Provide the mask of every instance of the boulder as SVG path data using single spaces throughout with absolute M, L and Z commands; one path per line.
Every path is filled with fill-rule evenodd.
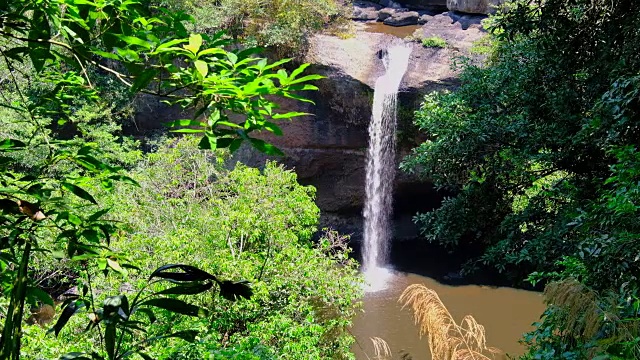
M 447 8 L 452 11 L 456 11 L 465 13 L 476 14 L 490 14 L 495 13 L 497 7 L 504 4 L 505 0 L 447 0 Z
M 378 21 L 383 21 L 392 16 L 396 14 L 397 10 L 393 8 L 387 8 L 389 7 L 381 9 L 378 13 Z
M 354 7 L 352 15 L 352 19 L 355 20 L 365 21 L 376 20 L 378 19 L 378 11 L 383 8 L 381 5 L 368 1 L 355 1 L 353 4 Z
M 387 25 L 394 26 L 400 26 L 415 25 L 419 22 L 420 16 L 417 12 L 413 11 L 406 11 L 404 12 L 397 12 L 390 16 L 384 19 L 383 23 Z
M 417 22 L 418 25 L 423 25 L 425 24 L 434 17 L 432 16 L 427 14 L 423 14 L 422 16 L 421 14 Z

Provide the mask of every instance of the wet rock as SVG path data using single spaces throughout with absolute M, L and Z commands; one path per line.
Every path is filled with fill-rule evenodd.
M 417 25 L 420 17 L 418 13 L 413 11 L 407 11 L 405 12 L 397 12 L 389 17 L 385 18 L 383 22 L 384 24 L 392 26 L 402 26 L 413 25 Z

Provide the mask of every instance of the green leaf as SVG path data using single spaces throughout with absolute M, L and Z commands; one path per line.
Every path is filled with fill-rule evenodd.
M 170 132 L 176 133 L 193 134 L 202 133 L 206 131 L 203 129 L 198 129 L 184 128 L 186 129 L 182 129 L 170 130 Z
M 63 188 L 71 192 L 77 196 L 92 203 L 97 205 L 96 201 L 91 194 L 90 194 L 85 190 L 74 184 L 67 182 L 63 182 L 61 185 Z
M 118 262 L 109 258 L 106 259 L 107 263 L 107 264 L 110 268 L 124 276 L 127 276 L 128 274 L 127 270 L 122 268 Z
M 125 175 L 115 174 L 117 175 L 113 175 L 109 176 L 109 179 L 116 181 L 118 181 L 132 185 L 138 187 L 140 187 L 140 185 L 137 181 L 130 177 Z
M 310 65 L 309 63 L 305 63 L 298 67 L 297 69 L 293 70 L 289 77 L 290 80 L 296 79 L 294 78 L 299 75 Z
M 130 89 L 131 93 L 136 93 L 140 90 L 146 88 L 149 84 L 155 77 L 158 73 L 158 69 L 150 68 L 145 70 L 136 77 Z
M 237 57 L 240 59 L 244 59 L 251 56 L 252 55 L 264 52 L 264 48 L 258 47 L 251 47 L 253 48 L 248 48 L 241 51 L 237 53 Z
M 215 48 L 209 48 L 199 52 L 198 55 L 200 57 L 208 55 L 213 55 L 217 54 L 226 55 L 226 51 L 222 50 L 224 49 L 217 48 L 213 47 Z
M 72 316 L 84 307 L 84 302 L 77 300 L 79 301 L 70 302 L 63 310 L 58 320 L 54 326 L 48 332 L 54 332 L 55 336 L 57 337 L 59 333 L 62 329 L 67 323 Z
M 116 324 L 111 322 L 106 325 L 104 337 L 105 346 L 108 358 L 111 359 L 115 359 L 116 333 Z
M 263 71 L 271 69 L 286 63 L 290 62 L 293 59 L 282 59 L 271 64 L 264 66 Z
M 217 148 L 217 138 L 216 138 L 212 136 L 205 135 L 201 140 L 198 145 L 198 148 L 204 150 L 213 150 Z
M 154 359 L 150 356 L 142 352 L 137 352 L 137 354 L 145 360 L 156 360 Z
M 18 149 L 26 147 L 25 143 L 21 141 L 12 139 L 4 139 L 0 141 L 0 150 L 9 150 Z
M 289 82 L 288 85 L 292 85 L 304 82 L 323 79 L 326 77 L 319 75 L 308 75 L 306 76 L 305 76 Z
M 106 208 L 98 211 L 89 216 L 87 220 L 91 222 L 99 220 L 101 217 L 108 213 L 111 209 L 112 208 Z
M 156 53 L 160 52 L 164 50 L 171 50 L 168 48 L 171 48 L 175 46 L 188 41 L 189 40 L 183 39 L 175 39 L 161 44 L 155 49 L 154 53 Z
M 238 56 L 236 54 L 229 52 L 228 54 L 227 52 L 227 57 L 232 64 L 236 64 L 236 63 L 238 60 Z
M 260 151 L 268 155 L 274 155 L 283 156 L 284 154 L 282 151 L 273 145 L 266 142 L 260 139 L 252 138 L 249 139 L 253 147 L 254 147 Z
M 276 124 L 269 122 L 265 122 L 264 124 L 264 128 L 278 136 L 282 136 L 283 134 L 282 130 Z
M 239 149 L 243 142 L 243 139 L 239 138 L 235 138 L 229 146 L 229 151 L 232 153 Z
M 51 57 L 50 52 L 50 26 L 45 11 L 41 8 L 36 8 L 33 12 L 31 29 L 28 35 L 29 39 L 31 40 L 28 45 L 29 49 L 29 55 L 36 71 L 41 72 L 47 60 Z
M 194 63 L 195 66 L 197 70 L 202 77 L 203 78 L 207 76 L 209 69 L 208 64 L 204 61 L 200 60 L 196 60 Z
M 208 314 L 207 310 L 191 304 L 189 304 L 181 300 L 169 298 L 155 298 L 157 299 L 152 299 L 142 302 L 139 306 L 151 306 L 159 308 L 175 313 L 189 316 L 198 317 L 204 317 Z
M 304 116 L 311 115 L 310 113 L 298 112 L 287 112 L 289 113 L 275 114 L 271 117 L 274 119 L 287 119 L 300 116 Z
M 55 306 L 54 302 L 52 298 L 48 293 L 41 289 L 36 287 L 29 286 L 27 289 L 27 298 L 34 299 L 36 299 L 40 301 L 44 304 L 45 304 L 49 305 L 53 307 Z
M 188 50 L 194 54 L 194 55 L 197 54 L 200 49 L 202 45 L 203 40 L 201 35 L 199 34 L 191 34 L 189 38 L 189 43 L 186 45 L 184 45 L 184 48 Z
M 149 42 L 143 39 L 138 38 L 133 36 L 118 34 L 115 35 L 115 36 L 129 45 L 136 45 L 148 50 L 152 48 Z
M 165 123 L 165 126 L 170 127 L 185 127 L 190 126 L 205 127 L 206 123 L 200 121 L 189 119 L 179 119 L 181 120 L 176 120 L 171 122 Z
M 148 317 L 149 321 L 149 323 L 153 324 L 154 323 L 158 320 L 157 319 L 155 315 L 151 309 L 147 308 L 134 308 L 134 311 L 143 313 L 144 314 Z

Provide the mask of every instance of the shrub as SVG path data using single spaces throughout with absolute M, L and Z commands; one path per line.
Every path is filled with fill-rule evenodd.
M 279 55 L 294 56 L 301 55 L 304 51 L 309 37 L 315 33 L 332 28 L 344 28 L 348 23 L 349 2 L 334 0 L 302 0 L 298 1 L 270 0 L 222 0 L 215 2 L 203 0 L 183 0 L 177 4 L 173 2 L 166 5 L 182 8 L 193 14 L 200 30 L 224 29 L 235 38 L 240 39 L 250 46 L 259 46 L 272 47 Z
M 437 36 L 431 36 L 433 37 L 428 37 L 422 38 L 421 42 L 424 47 L 437 48 L 443 48 L 447 47 L 447 43 L 446 40 Z
M 251 353 L 262 359 L 272 356 L 282 359 L 350 358 L 351 335 L 347 332 L 360 295 L 360 289 L 355 262 L 347 257 L 349 251 L 341 237 L 331 231 L 314 244 L 311 239 L 316 230 L 319 212 L 313 201 L 315 190 L 298 184 L 294 173 L 273 162 L 267 163 L 263 171 L 238 164 L 231 170 L 225 169 L 223 153 L 200 152 L 191 139 L 167 142 L 157 153 L 150 154 L 131 176 L 141 184 L 139 189 L 118 188 L 114 194 L 104 194 L 100 202 L 111 207 L 112 220 L 125 222 L 130 232 L 112 240 L 112 248 L 127 251 L 141 272 L 130 271 L 127 280 L 99 276 L 94 282 L 94 290 L 106 297 L 113 288 L 134 290 L 144 284 L 150 271 L 165 263 L 187 263 L 225 278 L 246 279 L 251 282 L 254 294 L 250 301 L 232 302 L 203 295 L 189 298 L 190 302 L 209 308 L 213 316 L 195 320 L 164 314 L 149 330 L 150 334 L 160 334 L 185 329 L 201 329 L 197 343 L 185 345 L 175 340 L 150 349 L 148 353 L 157 358 L 184 359 L 201 359 L 216 355 L 240 353 L 252 360 Z M 75 336 L 68 330 L 63 330 L 66 341 L 74 342 Z

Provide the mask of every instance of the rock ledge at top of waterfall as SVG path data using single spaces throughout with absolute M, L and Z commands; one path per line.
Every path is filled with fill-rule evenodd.
M 448 10 L 465 14 L 479 14 L 486 15 L 494 13 L 505 3 L 505 0 L 400 0 L 396 1 L 388 0 L 356 0 L 353 4 L 354 8 L 352 19 L 362 21 L 379 21 L 392 26 L 420 25 L 428 22 L 430 16 L 442 13 Z
M 451 59 L 456 56 L 464 55 L 469 56 L 469 51 L 475 42 L 486 35 L 478 19 L 464 19 L 454 13 L 445 13 L 433 16 L 430 21 L 419 29 L 422 36 L 427 37 L 436 36 L 446 40 L 448 47 L 441 49 L 426 48 L 417 43 L 411 43 L 414 49 L 407 73 L 403 79 L 402 90 L 415 91 L 423 93 L 446 87 L 456 81 L 456 72 L 451 69 Z M 317 71 L 330 78 L 341 77 L 345 76 L 364 84 L 373 89 L 376 79 L 384 70 L 381 63 L 376 55 L 378 51 L 383 50 L 390 44 L 401 40 L 392 35 L 379 33 L 367 32 L 367 24 L 355 23 L 356 32 L 352 38 L 343 39 L 328 35 L 317 35 L 312 38 L 308 54 L 304 60 L 312 64 Z

